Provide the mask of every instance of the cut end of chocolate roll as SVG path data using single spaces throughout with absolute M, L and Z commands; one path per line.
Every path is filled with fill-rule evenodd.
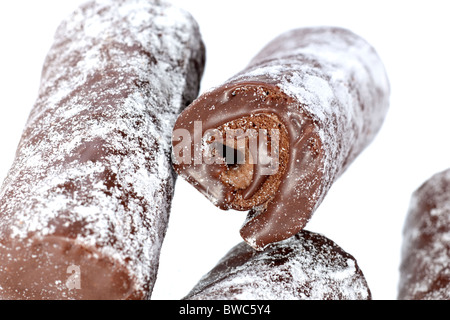
M 245 69 L 219 86 L 203 94 L 182 112 L 175 125 L 172 139 L 175 170 L 221 209 L 249 210 L 248 218 L 240 232 L 247 243 L 259 250 L 271 243 L 283 240 L 294 235 L 303 229 L 330 189 L 334 182 L 373 139 L 381 127 L 389 105 L 389 84 L 384 67 L 375 51 L 364 39 L 345 29 L 330 27 L 318 27 L 297 29 L 284 33 L 267 44 Z M 257 142 L 253 142 L 252 133 L 258 137 Z
M 223 209 L 232 209 L 246 211 L 252 209 L 256 206 L 263 206 L 274 197 L 289 160 L 289 136 L 286 126 L 276 114 L 265 109 L 260 112 L 242 114 L 236 114 L 230 110 L 238 108 L 245 112 L 246 106 L 254 108 L 266 100 L 277 99 L 270 96 L 270 89 L 255 85 L 238 87 L 229 92 L 218 92 L 211 100 L 203 99 L 189 107 L 187 112 L 176 123 L 173 136 L 174 142 L 174 165 L 176 172 L 188 179 L 203 193 L 208 196 L 212 190 L 221 190 L 213 193 L 217 205 Z M 219 114 L 224 116 L 216 119 L 194 119 L 199 115 L 204 115 L 207 110 L 220 108 Z M 216 183 L 221 183 L 220 189 Z
M 278 87 L 266 84 L 252 82 L 212 90 L 195 101 L 182 113 L 175 125 L 173 136 L 174 170 L 189 182 L 221 209 L 228 210 L 250 211 L 241 233 L 247 242 L 259 250 L 271 242 L 281 240 L 299 231 L 306 221 L 301 221 L 295 217 L 282 217 L 278 212 L 293 207 L 304 207 L 305 212 L 311 210 L 311 201 L 318 186 L 313 184 L 318 175 L 317 168 L 320 164 L 321 145 L 313 121 L 305 115 L 292 121 L 292 114 L 286 110 L 291 107 L 299 108 L 298 104 L 282 92 Z M 293 193 L 300 194 L 307 200 L 297 204 L 287 201 L 278 201 L 273 205 L 275 198 L 290 198 Z M 269 234 L 267 230 L 268 222 L 272 230 L 278 228 L 277 232 Z M 292 224 L 295 228 L 285 228 Z M 249 238 L 257 238 L 256 242 Z M 307 189 L 297 189 L 307 186 Z
M 60 237 L 52 236 L 12 242 L 7 245 L 0 244 L 1 277 L 0 282 L 0 299 L 6 300 L 121 300 L 144 299 L 146 294 L 140 288 L 124 264 L 114 260 L 111 256 L 103 254 L 97 250 L 78 244 L 76 240 Z

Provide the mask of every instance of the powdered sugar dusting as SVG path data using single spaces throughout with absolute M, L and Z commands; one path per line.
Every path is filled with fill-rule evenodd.
M 333 242 L 320 235 L 304 231 L 294 237 L 268 246 L 265 251 L 256 252 L 245 243 L 239 244 L 226 255 L 211 272 L 204 276 L 197 285 L 186 298 L 192 300 L 212 299 L 243 300 L 296 300 L 371 299 L 371 294 L 366 282 L 353 257 L 346 253 Z
M 450 169 L 436 174 L 423 184 L 412 196 L 409 213 L 405 222 L 402 252 L 402 259 L 399 298 L 404 299 L 450 299 Z
M 297 114 L 300 106 L 317 124 L 318 133 L 323 143 L 324 159 L 323 169 L 324 173 L 321 198 L 335 180 L 374 138 L 380 129 L 389 107 L 390 86 L 383 63 L 373 47 L 362 38 L 348 30 L 334 27 L 318 27 L 292 30 L 281 35 L 268 45 L 251 61 L 249 68 L 231 79 L 230 83 L 247 80 L 256 81 L 260 78 L 265 82 L 273 83 L 289 96 L 295 98 L 299 103 L 292 106 L 292 113 Z
M 76 234 L 76 242 L 84 246 L 93 247 L 131 269 L 129 273 L 135 275 L 137 287 L 151 291 L 157 270 L 160 248 L 165 234 L 175 179 L 170 162 L 170 141 L 173 124 L 182 108 L 196 97 L 204 60 L 204 53 L 197 25 L 189 14 L 162 1 L 137 0 L 119 1 L 91 1 L 82 6 L 63 22 L 57 31 L 54 44 L 49 52 L 44 66 L 39 96 L 29 118 L 12 167 L 1 189 L 0 212 L 0 231 L 3 239 L 13 238 L 18 239 L 68 233 L 77 221 L 83 224 L 82 232 Z

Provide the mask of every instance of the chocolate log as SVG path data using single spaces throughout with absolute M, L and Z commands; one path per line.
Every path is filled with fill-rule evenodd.
M 433 176 L 414 192 L 404 226 L 398 297 L 399 300 L 450 300 L 450 170 L 446 170 Z
M 175 170 L 221 209 L 249 210 L 248 218 L 241 230 L 243 239 L 256 249 L 262 249 L 268 244 L 286 239 L 303 229 L 334 182 L 374 138 L 381 127 L 388 109 L 390 88 L 383 64 L 374 49 L 364 40 L 348 30 L 330 27 L 295 29 L 281 35 L 266 46 L 253 60 L 247 68 L 223 84 L 204 93 L 181 114 L 176 123 L 173 138 L 173 156 Z
M 158 270 L 160 249 L 166 231 L 175 179 L 170 156 L 172 127 L 180 111 L 197 96 L 204 62 L 204 50 L 197 24 L 189 14 L 161 1 L 131 0 L 127 1 L 93 1 L 81 6 L 60 25 L 44 65 L 38 97 L 27 123 L 13 164 L 1 189 L 0 206 L 0 299 L 145 299 L 150 297 Z
M 183 299 L 188 300 L 371 300 L 372 296 L 366 280 L 354 257 L 346 252 L 334 242 L 321 235 L 304 230 L 289 239 L 268 245 L 265 251 L 258 251 L 254 250 L 244 242 L 237 245 L 207 274 L 203 277 L 190 293 Z

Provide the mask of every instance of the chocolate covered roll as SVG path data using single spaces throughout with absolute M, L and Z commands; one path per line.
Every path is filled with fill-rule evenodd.
M 412 197 L 408 214 L 404 225 L 398 296 L 399 300 L 450 300 L 450 169 L 434 175 L 415 191 Z
M 319 27 L 292 30 L 279 36 L 267 45 L 252 61 L 247 68 L 221 85 L 211 89 L 200 96 L 181 114 L 176 123 L 173 138 L 174 169 L 220 208 L 249 211 L 248 218 L 241 230 L 242 238 L 255 249 L 262 249 L 269 244 L 286 239 L 303 229 L 335 181 L 374 138 L 381 127 L 388 109 L 390 88 L 384 66 L 374 49 L 364 39 L 345 29 L 329 27 Z
M 346 252 L 334 242 L 321 235 L 304 230 L 289 239 L 268 245 L 265 251 L 256 251 L 243 242 L 234 247 L 209 273 L 205 275 L 184 299 L 189 300 L 371 300 L 372 296 L 366 280 L 354 257 Z
M 14 161 L 0 192 L 0 299 L 150 299 L 158 268 L 160 250 L 166 231 L 176 175 L 172 170 L 170 154 L 172 127 L 180 111 L 197 96 L 204 63 L 204 49 L 197 24 L 189 14 L 162 1 L 144 0 L 91 1 L 81 6 L 60 25 L 44 65 L 38 97 L 27 123 Z

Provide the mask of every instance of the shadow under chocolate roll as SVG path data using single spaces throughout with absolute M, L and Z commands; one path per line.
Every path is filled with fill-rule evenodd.
M 355 259 L 332 241 L 321 235 L 303 230 L 289 239 L 268 245 L 265 251 L 256 251 L 243 242 L 234 247 L 209 273 L 204 276 L 188 295 L 183 299 L 188 300 L 371 300 L 372 296 L 366 280 Z
M 145 299 L 151 296 L 159 263 L 160 248 L 166 232 L 176 176 L 171 165 L 171 133 L 178 113 L 197 96 L 204 63 L 204 49 L 197 24 L 189 14 L 163 1 L 143 0 L 91 1 L 81 6 L 60 25 L 44 65 L 38 97 L 27 123 L 12 166 L 1 189 L 0 198 L 0 299 Z
M 390 88 L 385 69 L 376 52 L 364 39 L 345 29 L 330 27 L 317 27 L 293 30 L 281 35 L 268 44 L 253 60 L 247 68 L 223 84 L 204 93 L 181 114 L 176 123 L 173 135 L 173 154 L 175 170 L 220 208 L 249 211 L 248 218 L 241 230 L 242 238 L 255 249 L 262 249 L 268 244 L 286 239 L 303 229 L 334 182 L 373 139 L 381 127 L 388 109 Z
M 408 214 L 404 225 L 403 236 L 402 255 L 400 269 L 400 276 L 398 296 L 398 300 L 450 300 L 450 169 L 434 175 L 415 191 L 412 197 Z

